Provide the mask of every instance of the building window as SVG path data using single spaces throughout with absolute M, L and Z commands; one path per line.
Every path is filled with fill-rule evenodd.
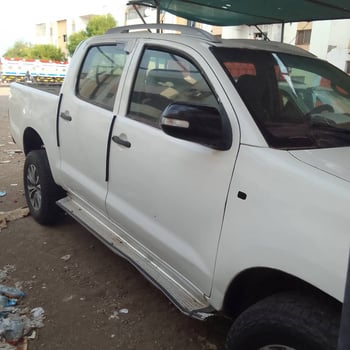
M 308 45 L 310 44 L 311 34 L 311 29 L 307 30 L 298 30 L 297 32 L 296 41 L 296 45 Z
M 67 34 L 63 34 L 63 41 L 66 42 L 67 42 Z
M 40 23 L 42 24 L 37 24 L 36 27 L 36 35 L 39 36 L 45 36 L 46 32 L 46 24 L 44 23 Z
M 350 61 L 347 61 L 346 63 L 346 67 L 345 72 L 350 75 Z
M 254 39 L 257 40 L 268 40 L 267 32 L 256 32 L 258 33 L 254 33 Z

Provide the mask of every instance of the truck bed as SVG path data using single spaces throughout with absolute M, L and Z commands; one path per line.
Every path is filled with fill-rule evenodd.
M 50 157 L 50 151 L 56 149 L 56 138 L 51 136 L 56 135 L 56 119 L 60 87 L 59 85 L 27 83 L 12 83 L 10 86 L 9 107 L 10 125 L 11 134 L 20 148 L 23 148 L 23 136 L 26 130 L 33 130 L 40 135 Z
M 60 92 L 61 86 L 63 84 L 57 83 L 21 83 L 19 84 L 23 85 L 37 89 L 53 94 L 58 96 Z

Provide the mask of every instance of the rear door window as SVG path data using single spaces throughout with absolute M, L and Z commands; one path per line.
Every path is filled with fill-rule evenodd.
M 76 93 L 78 97 L 88 102 L 99 106 L 109 110 L 113 110 L 114 102 L 120 79 L 126 60 L 127 54 L 124 50 L 124 44 L 108 45 L 94 46 L 89 49 L 84 60 L 77 80 Z

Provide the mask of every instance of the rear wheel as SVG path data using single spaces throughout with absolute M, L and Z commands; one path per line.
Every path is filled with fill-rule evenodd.
M 24 187 L 26 200 L 32 217 L 41 224 L 46 225 L 52 224 L 62 217 L 63 211 L 56 205 L 56 201 L 65 195 L 63 189 L 56 184 L 53 179 L 45 149 L 30 151 L 26 158 L 24 166 Z
M 340 315 L 340 312 L 335 305 L 331 305 L 326 299 L 296 294 L 283 293 L 266 298 L 252 306 L 242 313 L 233 324 L 228 334 L 226 346 L 226 350 L 336 350 Z

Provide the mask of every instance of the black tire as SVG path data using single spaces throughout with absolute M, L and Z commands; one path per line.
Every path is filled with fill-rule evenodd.
M 24 187 L 26 200 L 32 217 L 39 223 L 43 225 L 51 225 L 58 221 L 63 215 L 63 211 L 56 205 L 56 201 L 64 197 L 65 193 L 61 187 L 60 187 L 54 182 L 46 153 L 44 149 L 30 151 L 25 159 L 24 170 Z
M 226 347 L 227 350 L 336 350 L 337 344 L 340 315 L 340 311 L 335 305 L 331 305 L 327 299 L 296 294 L 280 293 L 262 300 L 249 308 L 241 314 L 233 324 L 227 336 Z

